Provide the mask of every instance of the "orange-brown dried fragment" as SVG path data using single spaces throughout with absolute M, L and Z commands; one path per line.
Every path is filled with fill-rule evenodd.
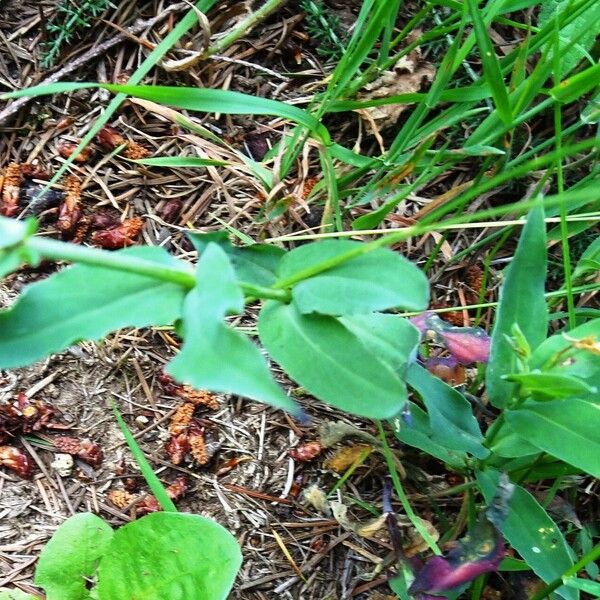
M 156 498 L 152 495 L 147 495 L 138 502 L 135 506 L 135 510 L 136 516 L 142 516 L 151 513 L 161 511 L 161 507 L 159 503 Z
M 140 144 L 134 141 L 127 141 L 127 145 L 123 151 L 123 156 L 131 160 L 140 160 L 145 158 L 150 155 L 150 151 Z
M 23 451 L 12 446 L 0 446 L 0 465 L 12 470 L 21 477 L 26 479 L 31 476 L 33 468 L 32 462 L 28 455 Z
M 61 436 L 54 439 L 53 442 L 56 448 L 64 453 L 75 455 L 78 453 L 81 448 L 81 444 L 78 439 L 66 436 Z
M 97 245 L 105 249 L 118 249 L 133 245 L 142 228 L 144 223 L 142 219 L 138 217 L 134 217 L 125 221 L 119 225 L 113 228 L 94 232 L 92 236 L 92 242 Z
M 175 436 L 182 434 L 189 426 L 192 420 L 195 409 L 195 405 L 189 402 L 186 402 L 177 408 L 177 409 L 171 418 L 169 430 L 170 433 Z
M 119 489 L 115 489 L 109 491 L 107 495 L 108 499 L 113 505 L 122 510 L 131 505 L 134 500 L 135 500 L 135 496 L 127 491 Z
M 81 181 L 75 175 L 69 175 L 66 180 L 64 188 L 65 196 L 59 208 L 59 215 L 57 223 L 57 227 L 63 235 L 67 235 L 73 232 L 81 217 L 80 203 L 81 197 Z
M 180 398 L 197 406 L 205 406 L 212 410 L 219 410 L 219 403 L 214 395 L 204 390 L 198 390 L 188 385 L 178 386 L 174 393 Z
M 293 459 L 300 462 L 307 462 L 311 461 L 322 453 L 325 447 L 318 441 L 314 441 L 296 446 L 288 451 L 288 455 Z
M 190 450 L 192 455 L 199 465 L 206 465 L 210 459 L 203 433 L 199 428 L 189 434 L 188 439 L 190 446 Z
M 2 192 L 0 202 L 0 215 L 7 217 L 13 217 L 19 212 L 19 199 L 22 180 L 22 166 L 18 163 L 10 163 L 6 169 L 3 180 Z
M 57 150 L 60 156 L 66 159 L 68 159 L 78 147 L 79 144 L 65 140 L 61 140 L 57 145 Z M 92 152 L 91 146 L 85 146 L 81 151 L 73 160 L 77 163 L 81 164 L 86 162 L 90 159 Z
M 183 475 L 176 478 L 166 489 L 168 496 L 174 501 L 176 501 L 184 496 L 187 492 L 189 488 L 189 481 L 187 477 Z

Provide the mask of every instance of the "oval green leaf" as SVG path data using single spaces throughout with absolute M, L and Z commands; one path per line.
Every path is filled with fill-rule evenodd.
M 52 353 L 60 351 L 81 340 L 98 340 L 110 332 L 126 326 L 136 327 L 171 324 L 180 317 L 185 290 L 181 286 L 145 276 L 129 273 L 125 275 L 119 270 L 83 265 L 77 265 L 63 270 L 43 281 L 28 286 L 14 305 L 0 313 L 0 368 L 11 368 L 30 364 Z M 181 263 L 159 247 L 138 247 L 119 251 L 125 254 L 142 258 L 163 265 L 179 267 Z
M 392 417 L 402 409 L 407 397 L 405 384 L 389 365 L 372 354 L 356 335 L 335 318 L 331 316 L 314 314 L 307 315 L 300 313 L 294 304 L 287 305 L 270 300 L 260 312 L 258 327 L 261 341 L 269 353 L 285 370 L 294 379 L 312 394 L 321 400 L 345 411 L 365 417 L 380 419 Z
M 506 412 L 507 422 L 523 437 L 530 443 L 560 459 L 584 470 L 596 477 L 600 477 L 600 439 L 598 433 L 600 429 L 600 403 L 571 398 L 567 400 L 560 400 L 541 403 L 537 402 L 528 402 L 518 409 Z
M 224 600 L 228 595 L 242 561 L 240 549 L 234 537 L 225 529 L 214 521 L 195 515 L 179 513 L 154 513 L 128 524 L 116 531 L 109 548 L 101 560 L 98 571 L 99 579 L 97 590 L 99 600 Z
M 428 283 L 424 274 L 408 260 L 389 249 L 380 248 L 370 252 L 359 255 L 313 276 L 307 277 L 293 286 L 292 293 L 294 303 L 303 314 L 314 312 L 333 315 L 344 315 L 380 311 L 399 307 L 406 310 L 423 311 L 427 306 L 429 294 Z M 357 250 L 366 245 L 359 242 L 344 240 L 328 240 L 304 245 L 288 253 L 281 261 L 278 271 L 279 281 L 285 281 L 348 252 Z
M 102 556 L 106 551 L 113 536 L 113 531 L 110 526 L 97 516 L 91 513 L 80 513 L 72 516 L 61 525 L 44 548 L 40 556 L 35 576 L 35 583 L 44 588 L 48 600 L 85 600 L 89 599 L 88 579 L 93 577 Z

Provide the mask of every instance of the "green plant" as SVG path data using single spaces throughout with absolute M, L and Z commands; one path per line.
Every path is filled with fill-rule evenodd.
M 115 415 L 146 480 L 165 512 L 149 514 L 114 531 L 103 519 L 91 513 L 81 513 L 71 516 L 59 527 L 43 549 L 36 568 L 35 583 L 44 589 L 47 600 L 123 600 L 127 598 L 223 600 L 228 596 L 241 563 L 241 554 L 235 538 L 216 522 L 198 515 L 178 513 L 116 409 Z M 14 590 L 0 590 L 0 600 L 32 600 L 33 596 Z
M 46 23 L 46 39 L 44 43 L 43 57 L 41 63 L 44 68 L 49 68 L 53 66 L 64 45 L 70 43 L 75 35 L 83 29 L 92 26 L 102 13 L 112 5 L 111 0 L 84 0 L 80 2 L 73 2 L 69 0 L 62 0 L 56 8 L 56 16 Z
M 330 60 L 337 60 L 342 56 L 345 50 L 340 22 L 336 15 L 329 11 L 322 0 L 302 0 L 300 4 L 301 9 L 305 12 L 305 26 L 310 36 L 317 44 L 317 53 L 323 57 Z

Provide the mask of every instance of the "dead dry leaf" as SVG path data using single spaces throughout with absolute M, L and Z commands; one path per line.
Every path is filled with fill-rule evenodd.
M 353 464 L 363 456 L 365 458 L 373 451 L 373 447 L 366 444 L 356 444 L 358 445 L 348 446 L 341 448 L 332 456 L 325 461 L 324 462 L 323 467 L 334 471 L 338 473 L 343 473 Z

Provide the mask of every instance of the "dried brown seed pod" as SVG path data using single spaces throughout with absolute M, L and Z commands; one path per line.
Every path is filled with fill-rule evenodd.
M 318 441 L 312 441 L 295 447 L 288 451 L 288 455 L 293 459 L 300 462 L 309 462 L 321 454 L 325 447 Z
M 78 439 L 66 436 L 61 436 L 54 439 L 53 442 L 56 448 L 62 452 L 74 455 L 78 455 L 77 454 L 81 448 L 81 444 Z
M 110 229 L 119 226 L 121 223 L 120 219 L 116 216 L 106 212 L 99 212 L 91 216 L 90 228 L 95 229 Z
M 133 245 L 144 224 L 143 220 L 138 217 L 134 217 L 125 221 L 121 224 L 113 228 L 104 230 L 99 230 L 93 233 L 92 238 L 93 243 L 105 249 L 118 249 Z
M 13 217 L 19 212 L 19 203 L 20 189 L 22 181 L 22 166 L 18 163 L 10 163 L 7 167 L 3 179 L 2 192 L 0 202 L 0 215 L 7 217 Z
M 183 204 L 180 200 L 176 199 L 172 199 L 167 202 L 162 208 L 159 213 L 161 217 L 165 222 L 170 223 L 174 221 L 179 214 L 183 206 Z
M 123 156 L 131 160 L 140 160 L 149 156 L 150 155 L 150 151 L 140 144 L 134 141 L 127 141 L 127 145 L 123 151 Z
M 23 478 L 28 478 L 32 475 L 33 466 L 32 462 L 28 455 L 23 451 L 12 446 L 0 446 L 0 465 L 12 470 L 18 475 Z
M 125 139 L 119 131 L 113 127 L 106 125 L 99 131 L 95 138 L 97 143 L 108 150 L 112 150 L 121 145 L 127 141 Z
M 175 465 L 180 465 L 190 449 L 190 445 L 187 432 L 179 435 L 173 436 L 171 438 L 166 444 L 165 449 L 172 463 Z
M 109 491 L 107 495 L 109 501 L 115 506 L 120 509 L 124 509 L 130 505 L 135 500 L 135 496 L 127 491 L 119 489 L 115 489 Z
M 23 176 L 33 179 L 43 180 L 47 181 L 51 179 L 51 175 L 48 170 L 41 166 L 36 164 L 28 163 L 23 163 L 21 166 L 21 171 Z
M 195 409 L 194 404 L 187 402 L 177 408 L 171 419 L 169 430 L 173 436 L 177 436 L 187 430 L 192 420 Z
M 78 147 L 79 144 L 65 140 L 61 140 L 57 145 L 57 151 L 63 158 L 68 159 Z M 74 162 L 79 163 L 83 163 L 87 162 L 90 158 L 92 153 L 92 149 L 90 146 L 86 146 L 77 156 L 74 160 Z
M 81 216 L 80 204 L 81 196 L 81 181 L 75 175 L 69 175 L 66 180 L 65 185 L 65 196 L 59 208 L 59 215 L 57 223 L 57 227 L 62 234 L 66 236 L 72 233 L 78 223 Z
M 136 516 L 142 516 L 153 512 L 157 512 L 161 510 L 160 504 L 155 497 L 151 495 L 147 495 L 138 502 L 135 506 Z

